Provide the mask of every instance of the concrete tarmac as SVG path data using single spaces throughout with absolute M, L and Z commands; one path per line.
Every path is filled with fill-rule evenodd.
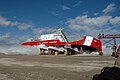
M 75 56 L 66 56 L 44 55 L 30 55 L 32 56 L 24 55 L 0 55 L 0 80 L 92 80 L 93 75 L 94 75 L 100 72 L 101 69 L 106 66 L 113 66 L 115 61 L 115 58 L 110 56 Z

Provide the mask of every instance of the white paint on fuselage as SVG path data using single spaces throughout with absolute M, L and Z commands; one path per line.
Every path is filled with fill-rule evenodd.
M 88 36 L 87 35 L 85 41 L 83 45 L 90 46 L 91 46 L 91 45 L 93 38 L 94 37 Z

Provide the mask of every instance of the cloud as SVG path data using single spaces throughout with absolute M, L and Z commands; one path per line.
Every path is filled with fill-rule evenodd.
M 0 25 L 3 26 L 8 26 L 12 25 L 12 22 L 7 20 L 7 19 L 1 16 L 0 17 Z
M 120 22 L 120 16 L 116 16 L 116 17 L 110 20 L 111 24 L 115 25 L 118 24 L 119 26 Z
M 51 27 L 46 27 L 44 28 L 37 28 L 33 29 L 33 33 L 39 35 L 39 34 L 48 33 L 55 31 L 57 29 L 49 28 Z
M 14 39 L 16 43 L 17 41 L 17 44 L 20 44 L 25 41 L 29 39 L 30 39 L 30 35 L 23 35 L 18 37 L 17 35 Z
M 36 28 L 34 30 L 33 28 L 33 33 L 36 34 L 42 34 L 45 30 L 46 29 Z
M 19 30 L 25 30 L 33 27 L 33 25 L 28 23 L 19 23 L 19 24 L 15 26 L 17 26 Z
M 107 32 L 110 33 L 108 32 L 114 33 L 119 32 L 119 28 L 118 30 L 120 23 L 120 17 L 118 16 L 114 17 L 110 16 L 105 15 L 107 16 L 92 17 L 87 16 L 89 15 L 86 15 L 82 16 L 77 16 L 77 17 L 73 19 L 68 19 L 66 23 L 66 24 L 68 27 L 69 28 L 72 30 L 78 31 L 79 32 L 83 34 L 81 35 L 90 35 L 94 36 L 97 35 L 102 32 L 103 34 L 103 31 L 107 33 Z
M 60 12 L 59 11 L 50 12 L 53 14 L 51 15 L 58 16 Z
M 82 1 L 80 1 L 76 2 L 73 6 L 74 7 L 80 6 L 81 2 Z
M 114 6 L 117 6 L 113 3 L 110 4 L 102 11 L 105 15 L 110 13 L 114 11 L 116 7 Z
M 13 45 L 14 42 L 15 44 L 14 40 L 12 40 L 10 33 L 3 33 L 5 34 L 0 34 L 0 46 L 7 45 Z
M 21 36 L 17 37 L 19 36 L 13 36 L 9 33 L 4 33 L 0 34 L 0 46 L 6 45 L 7 46 L 16 45 L 20 44 L 25 41 L 29 38 L 29 35 L 25 35 Z
M 90 11 L 87 11 L 83 12 L 83 14 L 88 14 L 89 12 Z
M 98 16 L 100 14 L 98 13 L 94 13 L 94 16 Z
M 71 8 L 67 6 L 63 5 L 62 8 L 64 10 L 70 10 Z
M 3 41 L 5 41 L 10 38 L 10 33 L 5 33 L 4 35 L 0 35 L 0 42 Z
M 0 16 L 0 26 L 9 27 L 16 27 L 20 30 L 24 30 L 29 29 L 33 27 L 33 25 L 29 23 L 19 22 L 17 21 L 13 22 L 4 17 Z
M 27 35 L 20 36 L 18 37 L 14 37 L 9 33 L 3 33 L 5 34 L 0 34 L 0 53 L 11 54 L 22 54 L 35 55 L 39 54 L 39 48 L 37 47 L 25 47 L 21 46 L 21 43 L 28 39 L 30 37 Z
M 34 47 L 28 46 L 15 45 L 13 46 L 0 46 L 0 53 L 11 54 L 15 55 L 14 54 L 28 55 L 39 55 L 39 47 L 35 46 Z
M 107 21 L 108 23 L 109 21 L 112 17 L 113 16 L 103 16 L 91 18 L 87 15 L 83 15 L 85 16 L 78 16 L 74 19 L 70 19 L 66 22 L 70 25 L 69 26 L 77 25 L 82 26 L 89 26 L 93 27 L 98 26 L 102 26 L 106 25 Z

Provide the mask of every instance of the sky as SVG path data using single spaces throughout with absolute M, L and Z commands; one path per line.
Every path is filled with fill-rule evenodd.
M 69 40 L 76 40 L 81 38 L 81 37 L 86 35 L 89 36 L 97 37 L 99 33 L 111 34 L 115 34 L 119 33 L 120 29 L 120 1 L 118 0 L 0 0 L 0 46 L 13 45 L 18 45 L 30 38 L 34 37 L 39 36 L 42 34 L 45 34 L 55 30 L 59 28 L 63 28 L 65 33 Z

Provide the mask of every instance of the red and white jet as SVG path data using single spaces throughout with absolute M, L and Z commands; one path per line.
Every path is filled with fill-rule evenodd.
M 102 51 L 102 44 L 100 40 L 94 37 L 89 36 L 85 36 L 79 40 L 71 41 L 69 42 L 62 29 L 58 29 L 58 30 L 51 34 L 41 35 L 40 37 L 31 39 L 30 41 L 24 42 L 21 44 L 24 46 L 39 46 L 44 45 L 45 47 L 45 49 L 50 49 L 48 48 L 52 47 L 56 49 L 58 50 L 56 51 L 63 51 L 59 49 L 61 49 L 61 46 L 63 50 L 64 48 L 63 52 L 71 52 L 67 50 L 71 50 L 75 51 L 76 48 L 77 50 L 77 52 L 80 53 L 82 49 L 83 52 L 88 52 L 90 53 L 94 51 L 98 51 L 100 54 Z

